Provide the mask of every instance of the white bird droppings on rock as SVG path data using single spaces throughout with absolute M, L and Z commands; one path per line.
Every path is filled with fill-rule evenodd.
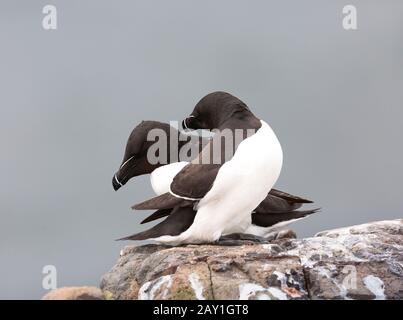
M 151 281 L 144 283 L 142 287 L 139 290 L 138 299 L 141 300 L 151 300 L 155 299 L 156 295 L 156 294 L 161 287 L 166 283 L 166 287 L 161 295 L 161 299 L 162 299 L 166 296 L 171 285 L 172 281 L 171 275 L 167 275 L 159 278 L 153 281 Z
M 275 287 L 271 287 L 267 289 L 274 297 L 280 300 L 287 300 L 287 296 L 284 292 L 279 289 Z
M 384 284 L 382 280 L 381 279 L 377 277 L 372 275 L 369 275 L 365 277 L 364 276 L 363 281 L 368 290 L 369 290 L 374 294 L 376 298 L 374 299 L 379 300 L 384 300 L 385 298 L 384 288 Z
M 277 288 L 273 287 L 265 288 L 257 284 L 251 283 L 244 283 L 239 285 L 239 300 L 249 300 L 251 297 L 256 296 L 259 300 L 263 299 L 265 300 L 269 300 L 273 299 L 270 297 L 273 297 L 280 300 L 287 300 L 287 296 L 284 292 Z M 269 295 L 265 293 L 269 293 L 271 295 Z
M 251 283 L 245 283 L 240 285 L 239 286 L 239 291 L 240 293 L 239 300 L 247 300 L 253 295 L 257 293 L 255 292 L 261 291 L 265 291 L 267 290 L 263 287 L 259 285 Z
M 204 296 L 203 295 L 203 286 L 198 275 L 195 273 L 191 273 L 188 278 L 193 290 L 195 293 L 197 299 L 200 300 L 205 300 Z

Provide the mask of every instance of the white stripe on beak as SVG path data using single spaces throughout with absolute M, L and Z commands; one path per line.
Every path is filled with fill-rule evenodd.
M 187 123 L 187 119 L 190 118 L 194 118 L 194 116 L 192 115 L 184 119 L 183 123 L 184 123 L 185 130 L 192 130 L 188 128 Z
M 117 177 L 115 173 L 114 177 L 115 181 L 122 187 L 123 186 L 122 183 L 121 184 Z
M 122 164 L 120 168 L 121 169 L 132 159 L 135 157 L 133 156 L 131 157 Z

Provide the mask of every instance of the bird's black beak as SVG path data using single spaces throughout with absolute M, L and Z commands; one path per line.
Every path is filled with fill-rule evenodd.
M 113 176 L 112 181 L 113 189 L 116 191 L 120 189 L 123 185 L 119 180 L 118 176 L 118 172 Z
M 130 171 L 134 171 L 133 168 L 135 169 L 133 165 L 134 156 L 132 156 L 128 158 L 125 157 L 122 164 L 119 169 L 114 175 L 112 179 L 112 184 L 115 191 L 119 190 L 119 189 L 129 180 L 124 178 L 126 177 L 130 177 L 129 178 L 135 175 L 135 173 Z
M 150 173 L 156 168 L 161 165 L 153 165 L 148 162 L 147 157 L 141 157 L 135 158 L 133 156 L 123 162 L 123 163 L 114 175 L 112 179 L 112 185 L 115 191 L 119 190 L 123 186 L 131 179 L 135 177 Z
M 182 129 L 185 130 L 194 130 L 198 128 L 195 125 L 195 117 L 192 115 L 186 118 L 182 121 Z

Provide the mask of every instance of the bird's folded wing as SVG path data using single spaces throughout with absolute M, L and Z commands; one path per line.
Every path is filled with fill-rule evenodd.
M 269 194 L 277 197 L 288 201 L 292 203 L 313 203 L 313 201 L 296 196 L 290 194 L 276 189 L 271 189 L 271 190 L 269 193 Z
M 170 186 L 171 190 L 171 193 L 166 193 L 132 206 L 133 209 L 140 210 L 156 210 L 173 208 L 177 206 L 183 207 L 188 206 L 192 206 L 194 202 L 202 199 L 211 188 L 217 175 L 220 165 L 208 164 L 188 164 L 175 176 Z
M 156 211 L 142 221 L 141 222 L 140 224 L 148 223 L 149 222 L 162 218 L 171 214 L 172 210 L 173 209 L 162 209 Z
M 303 204 L 304 203 L 292 203 L 288 201 L 278 197 L 268 194 L 267 196 L 259 205 L 254 211 L 254 212 L 261 213 L 285 213 L 296 210 L 296 209 L 300 208 Z
M 221 165 L 215 164 L 196 164 L 190 163 L 181 170 L 174 178 L 171 184 L 171 193 L 181 198 L 196 200 L 202 199 L 212 187 Z
M 252 224 L 261 227 L 268 227 L 273 226 L 279 223 L 288 221 L 291 222 L 294 220 L 302 218 L 319 211 L 318 207 L 317 209 L 308 210 L 304 211 L 293 211 L 285 213 L 260 213 L 254 212 L 252 215 Z
M 142 202 L 134 205 L 133 204 L 132 209 L 141 210 L 160 210 L 171 209 L 177 206 L 191 206 L 193 202 L 174 196 L 169 193 L 165 193 L 165 194 L 160 195 Z
M 117 240 L 143 240 L 157 238 L 161 236 L 175 236 L 180 234 L 189 228 L 193 222 L 196 214 L 192 207 L 176 207 L 172 212 L 167 218 L 158 224 L 147 230 L 139 233 L 137 233 Z

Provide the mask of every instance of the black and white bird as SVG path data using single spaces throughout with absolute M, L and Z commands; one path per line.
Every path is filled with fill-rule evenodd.
M 171 149 L 169 144 L 171 140 L 170 133 L 178 137 L 179 132 L 168 124 L 155 121 L 142 121 L 139 125 L 134 128 L 128 139 L 122 163 L 118 171 L 113 175 L 112 182 L 113 188 L 117 191 L 131 179 L 138 176 L 151 173 L 151 184 L 156 194 L 161 194 L 168 191 L 173 178 L 188 162 L 180 161 L 168 166 L 163 163 L 150 163 L 147 155 L 152 142 L 148 141 L 147 137 L 150 131 L 155 129 L 163 131 L 167 137 L 167 144 L 165 152 L 167 152 L 167 159 L 171 159 L 170 155 Z M 315 210 L 297 211 L 303 204 L 313 203 L 311 201 L 273 188 L 259 206 L 252 212 L 252 225 L 248 232 L 255 235 L 264 235 L 283 225 L 304 217 L 316 211 Z M 164 221 L 152 228 L 143 232 L 138 233 L 126 238 L 133 240 L 143 240 L 156 237 L 161 234 L 167 234 L 174 235 L 189 227 L 193 220 L 196 213 L 195 211 L 186 210 L 186 215 L 183 219 L 176 209 L 166 209 L 158 210 L 142 221 L 141 224 L 149 222 L 168 216 L 172 213 L 176 213 L 169 219 Z M 193 143 L 189 136 L 187 139 L 182 137 L 178 142 L 179 148 L 175 149 L 178 153 L 173 159 L 180 159 L 179 150 L 187 143 Z M 208 144 L 209 140 L 199 137 L 197 142 L 197 149 L 201 150 Z M 172 223 L 171 219 L 175 217 L 178 221 Z
M 250 233 L 261 237 L 277 227 L 316 212 L 316 210 L 296 211 L 303 203 L 312 203 L 310 201 L 281 192 L 272 188 L 280 173 L 282 164 L 282 150 L 276 135 L 267 123 L 255 117 L 244 103 L 232 95 L 220 91 L 208 95 L 199 102 L 192 113 L 183 123 L 187 129 L 231 129 L 255 130 L 254 134 L 245 137 L 235 148 L 235 152 L 230 160 L 220 164 L 210 163 L 206 164 L 203 159 L 211 150 L 212 142 L 200 143 L 202 151 L 196 159 L 190 163 L 184 161 L 162 166 L 148 164 L 145 155 L 149 145 L 145 140 L 145 132 L 151 128 L 162 127 L 168 132 L 169 125 L 155 122 L 144 122 L 133 131 L 128 141 L 124 158 L 120 168 L 113 178 L 113 185 L 116 191 L 132 177 L 142 174 L 151 173 L 152 186 L 159 196 L 134 206 L 135 209 L 156 209 L 158 210 L 143 222 L 147 222 L 161 217 L 168 216 L 164 221 L 146 231 L 124 238 L 136 240 L 151 239 L 170 244 L 209 242 L 216 241 L 220 236 L 235 233 Z

